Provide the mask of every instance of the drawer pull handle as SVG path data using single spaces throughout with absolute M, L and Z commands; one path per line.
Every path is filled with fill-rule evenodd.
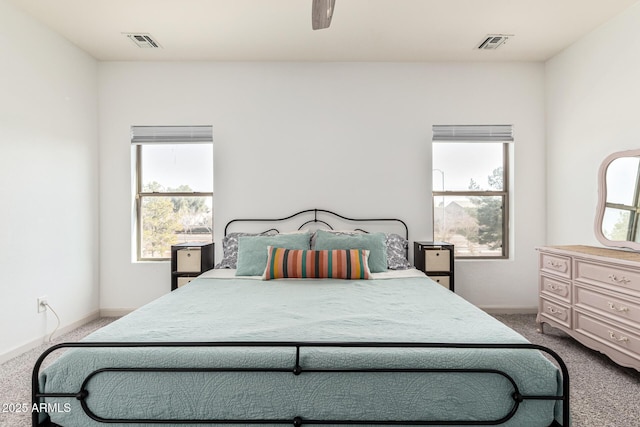
M 560 269 L 565 267 L 565 263 L 552 260 L 549 260 L 548 263 L 549 266 L 556 269 Z
M 610 280 L 616 283 L 620 284 L 624 284 L 624 285 L 628 284 L 631 280 L 626 278 L 625 276 L 621 276 L 619 279 L 615 274 L 610 274 L 608 277 Z
M 548 307 L 548 312 L 553 315 L 564 315 L 564 310 L 557 309 L 553 307 Z
M 629 338 L 625 336 L 623 336 L 617 337 L 615 333 L 612 331 L 608 331 L 610 339 L 619 342 L 625 342 L 625 343 L 629 341 Z
M 618 312 L 628 312 L 629 310 L 629 308 L 625 306 L 616 307 L 616 305 L 612 302 L 608 302 L 608 305 L 610 309 Z
M 551 291 L 558 293 L 566 293 L 566 286 L 564 285 L 553 283 L 548 283 L 547 286 L 547 288 Z

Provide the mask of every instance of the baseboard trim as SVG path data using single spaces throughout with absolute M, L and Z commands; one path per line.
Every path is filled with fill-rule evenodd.
M 539 311 L 537 307 L 478 307 L 489 314 L 494 314 L 498 315 L 507 314 L 505 315 L 512 314 L 535 314 Z
M 126 315 L 134 311 L 136 309 L 126 309 L 122 308 L 120 309 L 101 309 L 100 312 L 100 317 L 121 317 Z
M 42 345 L 47 343 L 47 340 L 51 334 L 50 332 L 38 338 L 10 350 L 0 355 L 0 364 L 5 362 Z M 55 336 L 57 336 L 70 332 L 75 329 L 99 318 L 101 314 L 100 310 L 95 310 L 84 317 L 63 327 L 62 327 L 55 331 Z

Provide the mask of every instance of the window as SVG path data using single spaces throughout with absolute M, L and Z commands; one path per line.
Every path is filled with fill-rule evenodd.
M 213 146 L 210 126 L 133 126 L 132 131 L 132 141 L 135 159 L 135 215 L 136 251 L 138 260 L 165 260 L 170 258 L 170 248 L 173 244 L 188 242 L 212 242 L 213 218 Z
M 502 126 L 435 126 L 432 148 L 433 174 L 433 220 L 434 240 L 449 242 L 455 244 L 455 256 L 461 258 L 508 258 L 509 154 L 509 141 L 513 141 L 511 125 Z

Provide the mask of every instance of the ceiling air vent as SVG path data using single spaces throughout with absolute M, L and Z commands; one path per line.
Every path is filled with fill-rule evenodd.
M 493 50 L 504 44 L 509 38 L 514 35 L 496 34 L 490 34 L 485 37 L 477 47 L 477 49 L 486 50 Z
M 151 35 L 147 33 L 124 33 L 125 36 L 131 40 L 134 44 L 140 48 L 159 48 L 161 47 L 159 43 L 153 39 Z

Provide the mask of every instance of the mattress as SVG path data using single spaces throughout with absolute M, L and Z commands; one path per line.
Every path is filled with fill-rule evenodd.
M 234 277 L 232 271 L 206 273 L 183 287 L 148 304 L 86 337 L 85 342 L 285 342 L 493 343 L 528 343 L 522 336 L 416 270 L 395 274 L 377 273 L 372 280 L 283 280 L 265 281 Z M 291 420 L 295 417 L 326 420 L 495 420 L 505 416 L 513 405 L 513 387 L 504 376 L 484 373 L 425 373 L 353 372 L 333 373 L 229 372 L 115 372 L 98 373 L 88 381 L 86 404 L 99 417 L 118 419 L 210 419 Z M 374 368 L 500 369 L 512 376 L 523 395 L 561 394 L 560 376 L 557 368 L 536 350 L 304 347 L 299 355 L 302 369 L 331 368 L 341 369 Z M 88 374 L 104 367 L 261 368 L 293 368 L 296 359 L 295 347 L 234 347 L 218 348 L 94 348 L 69 350 L 40 374 L 40 389 L 44 392 L 77 392 Z M 559 414 L 557 401 L 526 400 L 505 426 L 549 426 Z M 76 398 L 46 398 L 66 410 L 49 413 L 52 421 L 65 427 L 105 425 L 87 418 Z

